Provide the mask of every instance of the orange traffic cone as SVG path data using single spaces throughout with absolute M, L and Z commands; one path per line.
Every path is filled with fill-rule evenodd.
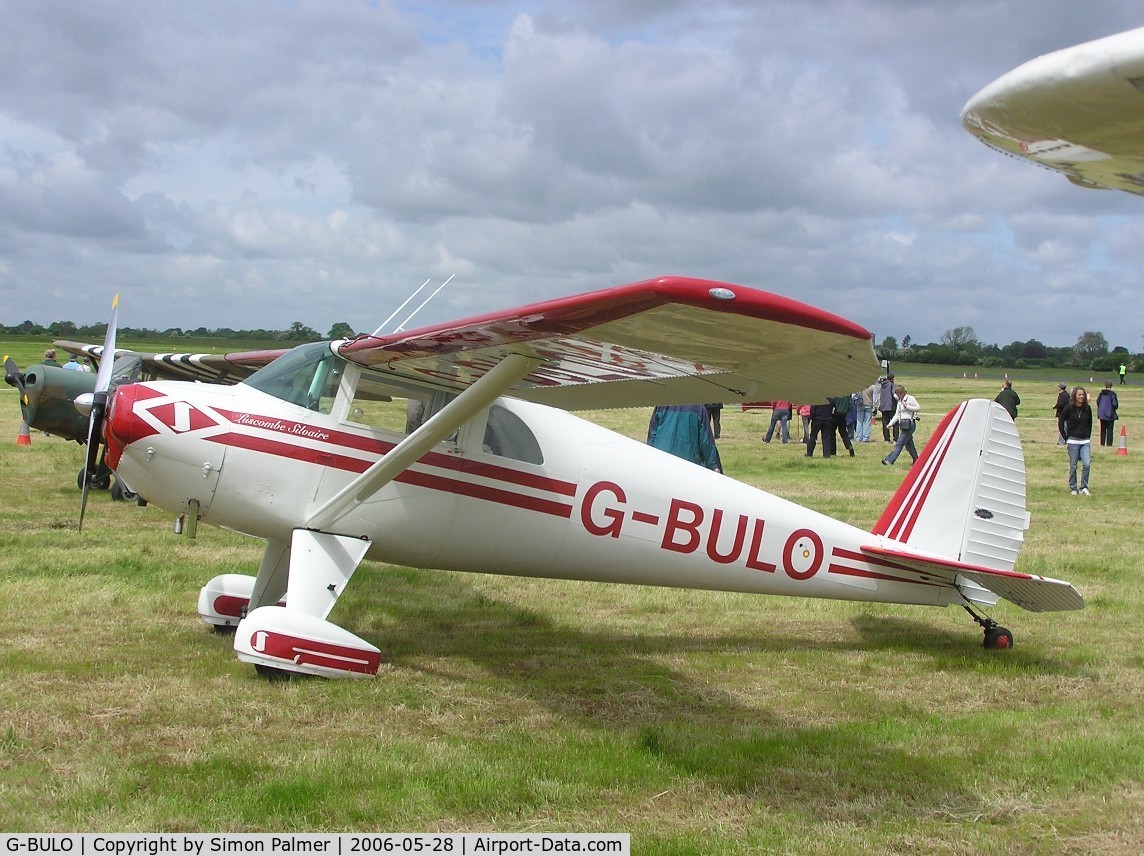
M 1126 438 L 1126 426 L 1122 426 L 1117 453 L 1118 456 L 1127 456 L 1128 452 Z
M 28 425 L 22 418 L 17 439 L 17 446 L 31 446 L 31 439 Z

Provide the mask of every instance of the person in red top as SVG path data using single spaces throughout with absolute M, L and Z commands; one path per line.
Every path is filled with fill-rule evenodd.
M 763 442 L 770 443 L 777 424 L 781 426 L 780 436 L 783 444 L 787 444 L 789 440 L 789 421 L 791 414 L 791 403 L 786 401 L 773 401 L 771 421 Z

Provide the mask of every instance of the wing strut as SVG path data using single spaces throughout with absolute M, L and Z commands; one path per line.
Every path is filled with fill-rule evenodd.
M 543 362 L 543 358 L 509 353 L 504 359 L 403 440 L 368 469 L 311 513 L 303 524 L 303 528 L 327 530 L 361 503 L 367 500 L 427 452 L 496 399 Z

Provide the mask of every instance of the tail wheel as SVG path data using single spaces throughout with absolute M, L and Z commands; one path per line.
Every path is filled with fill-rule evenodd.
M 1013 647 L 1014 641 L 1012 632 L 998 624 L 987 616 L 978 613 L 968 602 L 961 604 L 967 612 L 984 630 L 983 648 L 993 650 L 1007 650 Z
M 999 626 L 994 626 L 985 630 L 983 647 L 987 649 L 1007 650 L 1013 647 L 1014 641 L 1012 633 L 1006 628 Z

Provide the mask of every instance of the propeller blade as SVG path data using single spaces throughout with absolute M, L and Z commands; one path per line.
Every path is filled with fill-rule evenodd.
M 20 393 L 21 397 L 25 394 L 24 377 L 14 359 L 9 355 L 5 355 L 4 359 L 5 381 L 10 385 L 16 388 Z
M 106 392 L 110 384 L 115 356 L 115 350 L 119 297 L 117 293 L 113 299 L 111 313 L 101 355 L 99 370 L 97 374 L 95 389 L 97 393 L 101 391 Z
M 88 426 L 86 457 L 81 495 L 81 504 L 78 529 L 82 530 L 90 484 L 95 477 L 103 434 L 103 424 L 105 418 L 115 350 L 119 295 L 115 294 L 113 301 L 96 380 Z

